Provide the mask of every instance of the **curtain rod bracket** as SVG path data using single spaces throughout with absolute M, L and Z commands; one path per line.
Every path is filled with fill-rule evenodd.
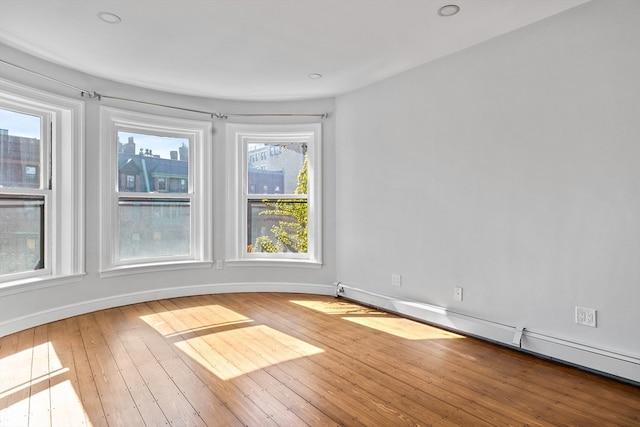
M 101 101 L 102 95 L 94 91 L 91 92 L 87 91 L 82 91 L 81 94 L 82 97 L 86 96 L 89 98 L 96 98 Z

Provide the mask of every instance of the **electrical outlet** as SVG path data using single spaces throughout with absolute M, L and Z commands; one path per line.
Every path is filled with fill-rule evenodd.
M 402 284 L 402 279 L 400 274 L 392 274 L 391 277 L 391 284 L 394 286 L 400 287 Z
M 580 307 L 575 306 L 575 323 L 578 324 L 587 326 L 592 327 L 597 327 L 596 316 L 597 311 L 595 309 Z
M 459 287 L 454 287 L 454 301 L 462 301 L 463 297 L 463 288 Z
M 215 268 L 218 270 L 222 270 L 224 267 L 223 260 L 216 260 L 215 263 Z

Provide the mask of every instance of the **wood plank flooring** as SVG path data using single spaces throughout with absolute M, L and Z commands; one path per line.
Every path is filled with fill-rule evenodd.
M 295 294 L 246 293 L 177 298 L 127 306 L 87 314 L 26 330 L 0 339 L 0 426 L 419 426 L 640 426 L 640 388 L 588 373 L 332 297 Z

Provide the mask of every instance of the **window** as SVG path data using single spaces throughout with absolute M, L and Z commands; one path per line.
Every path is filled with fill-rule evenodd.
M 14 105 L 12 110 L 0 108 L 0 159 L 0 188 L 16 191 L 12 194 L 2 194 L 0 201 L 0 218 L 2 222 L 0 238 L 1 253 L 3 261 L 0 267 L 0 274 L 5 275 L 44 269 L 50 263 L 44 259 L 48 252 L 45 248 L 49 238 L 45 236 L 44 211 L 45 199 L 51 192 L 49 179 L 40 179 L 36 172 L 43 164 L 49 165 L 51 117 L 46 111 L 28 109 Z
M 126 190 L 129 191 L 135 191 L 136 189 L 136 176 L 132 175 L 126 175 Z
M 250 263 L 261 264 L 265 262 L 292 262 L 298 264 L 321 265 L 320 202 L 320 184 L 321 124 L 289 125 L 255 125 L 227 124 L 228 164 L 233 165 L 232 178 L 229 182 L 229 192 L 232 196 L 228 217 L 228 263 L 240 262 L 244 265 Z
M 83 103 L 34 90 L 0 79 L 0 180 L 0 278 L 1 283 L 22 284 L 28 281 L 52 279 L 61 280 L 80 280 L 84 269 L 83 246 L 83 225 L 82 184 L 83 180 L 82 129 Z
M 161 177 L 162 178 L 158 178 L 158 191 L 162 191 L 162 192 L 166 191 L 166 183 L 165 178 Z
M 210 182 L 209 166 L 211 123 L 177 119 L 124 111 L 103 107 L 101 111 L 101 139 L 104 170 L 101 172 L 103 213 L 101 272 L 103 276 L 130 272 L 132 268 L 164 269 L 199 263 L 210 266 L 211 258 L 210 216 L 208 212 L 208 194 L 204 184 Z
M 39 181 L 39 177 L 38 172 L 39 166 L 25 166 L 24 173 L 24 182 L 29 184 L 30 187 L 34 187 L 37 186 Z

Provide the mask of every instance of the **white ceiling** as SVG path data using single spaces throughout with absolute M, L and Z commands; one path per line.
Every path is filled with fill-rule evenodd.
M 197 0 L 0 0 L 0 42 L 41 58 L 100 77 L 162 91 L 224 99 L 265 100 L 300 99 L 333 96 L 353 90 L 548 17 L 583 3 L 587 0 Z M 436 12 L 445 4 L 460 5 L 460 13 L 451 17 L 441 17 Z M 123 19 L 119 24 L 108 24 L 98 19 L 98 12 L 112 12 Z M 324 78 L 315 80 L 308 78 L 309 73 L 320 73 Z

